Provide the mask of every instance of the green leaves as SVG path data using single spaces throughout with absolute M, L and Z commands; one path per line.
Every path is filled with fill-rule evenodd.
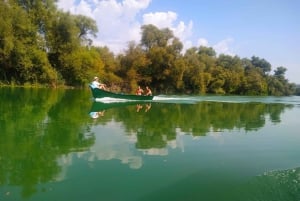
M 274 75 L 270 74 L 271 64 L 264 59 L 254 56 L 249 59 L 224 54 L 218 55 L 212 47 L 192 47 L 183 52 L 183 44 L 173 33 L 171 29 L 165 28 L 160 29 L 153 25 L 144 25 L 140 28 L 142 32 L 140 44 L 129 42 L 126 51 L 115 56 L 107 47 L 96 47 L 91 44 L 98 30 L 96 23 L 93 19 L 82 15 L 75 15 L 58 10 L 54 0 L 38 1 L 0 1 L 0 83 L 24 85 L 33 85 L 40 84 L 55 87 L 59 85 L 84 86 L 96 75 L 101 77 L 101 80 L 113 89 L 125 92 L 133 92 L 138 85 L 144 86 L 148 85 L 157 93 L 204 93 L 272 95 L 289 95 L 295 93 L 295 86 L 285 79 L 286 68 L 281 66 L 275 70 Z

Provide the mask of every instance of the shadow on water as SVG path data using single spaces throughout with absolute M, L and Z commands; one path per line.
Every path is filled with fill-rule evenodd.
M 90 101 L 89 91 L 81 90 L 19 89 L 1 89 L 0 124 L 1 139 L 0 144 L 0 186 L 18 186 L 22 188 L 21 193 L 23 198 L 29 198 L 40 190 L 36 187 L 42 183 L 59 181 L 62 168 L 58 158 L 73 152 L 82 153 L 95 144 L 96 135 L 92 131 L 93 127 L 114 122 L 122 124 L 125 135 L 132 135 L 136 136 L 135 149 L 146 151 L 155 148 L 165 148 L 170 141 L 176 140 L 178 133 L 195 137 L 200 136 L 206 136 L 212 132 L 243 130 L 249 133 L 263 128 L 268 121 L 276 124 L 281 122 L 281 116 L 285 110 L 293 108 L 292 104 L 274 102 L 252 101 L 245 101 L 238 97 L 236 101 L 217 97 L 172 97 L 159 97 L 151 102 L 99 103 Z M 264 175 L 253 180 L 249 185 L 255 187 L 257 182 L 262 185 L 269 180 L 268 175 Z M 292 172 L 285 173 L 292 179 L 300 179 Z M 8 193 L 0 191 L 2 196 Z M 299 192 L 299 185 L 294 191 Z M 286 185 L 289 185 L 290 178 Z M 294 171 L 299 172 L 299 168 Z M 239 190 L 243 191 L 243 186 Z

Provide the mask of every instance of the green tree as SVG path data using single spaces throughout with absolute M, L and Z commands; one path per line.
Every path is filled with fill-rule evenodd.
M 122 78 L 119 77 L 118 74 L 120 71 L 120 66 L 119 61 L 110 50 L 106 47 L 93 47 L 98 53 L 100 58 L 104 64 L 103 69 L 105 71 L 101 72 L 102 71 L 96 73 L 100 73 L 101 79 L 101 80 L 109 86 L 111 90 L 120 90 L 120 86 L 122 86 Z
M 285 72 L 288 70 L 284 67 L 280 66 L 281 67 L 277 67 L 274 71 L 274 75 L 268 77 L 268 91 L 269 95 L 280 95 L 278 96 L 287 95 L 291 95 L 295 93 L 296 89 L 296 85 L 288 82 L 288 81 L 285 77 Z
M 146 53 L 145 52 L 141 47 L 141 46 L 135 44 L 135 42 L 130 42 L 128 45 L 128 49 L 126 50 L 124 55 L 120 55 L 120 63 L 121 67 L 119 73 L 120 77 L 122 77 L 124 81 L 125 86 L 130 92 L 134 92 L 136 89 L 139 84 L 148 85 L 151 83 L 152 79 L 152 74 L 151 69 L 150 69 L 146 67 L 150 64 L 150 60 L 147 57 Z
M 198 49 L 194 47 L 189 49 L 185 52 L 185 53 L 184 57 L 186 65 L 186 69 L 184 73 L 184 81 L 186 90 L 190 91 L 190 89 L 192 93 L 201 93 L 203 94 L 207 92 L 207 87 L 211 80 L 211 74 L 207 72 L 205 72 L 206 66 L 204 62 L 200 60 L 200 57 L 198 53 Z
M 222 73 L 222 68 L 218 67 L 216 63 L 217 59 L 215 50 L 211 47 L 200 46 L 198 49 L 198 53 L 200 62 L 203 63 L 204 67 L 204 71 L 205 73 L 200 75 L 201 80 L 204 80 L 200 82 L 207 84 L 206 85 L 206 92 L 213 93 L 221 93 L 221 94 L 225 93 L 224 89 L 222 88 L 225 82 L 224 77 Z
M 170 39 L 174 37 L 173 33 L 170 29 L 166 28 L 160 30 L 155 26 L 150 24 L 148 25 L 143 25 L 141 28 L 142 31 L 141 44 L 146 50 L 148 50 L 154 47 L 165 47 L 167 46 Z
M 96 33 L 98 32 L 98 28 L 96 24 L 95 20 L 92 19 L 83 15 L 77 15 L 79 16 L 74 16 L 75 20 L 74 20 L 76 25 L 79 29 L 78 37 L 80 38 L 82 44 L 85 45 L 91 46 L 92 44 L 92 39 L 88 36 L 96 37 Z
M 183 71 L 184 66 L 183 61 L 177 61 L 175 60 L 181 58 L 180 52 L 181 52 L 183 46 L 179 39 L 175 37 L 172 31 L 167 28 L 159 29 L 153 25 L 143 25 L 142 28 L 141 46 L 145 49 L 147 57 L 151 62 L 147 67 L 147 72 L 151 72 L 152 81 L 150 85 L 159 91 L 165 91 L 163 92 L 174 91 L 178 87 L 182 88 L 183 87 L 182 83 Z
M 244 73 L 244 68 L 242 67 L 242 63 L 240 58 L 236 56 L 232 57 L 233 56 L 221 54 L 217 59 L 217 60 L 216 64 L 222 68 L 223 68 L 224 72 L 223 71 L 224 75 L 225 82 L 223 88 L 224 89 L 226 93 L 235 94 L 239 93 L 240 87 L 243 79 Z
M 252 55 L 251 60 L 252 65 L 260 69 L 261 69 L 261 70 L 263 74 L 264 75 L 265 75 L 269 72 L 271 71 L 271 64 L 267 61 L 264 59 L 258 58 L 260 57 L 253 56 Z
M 44 48 L 43 38 L 37 31 L 37 25 L 33 23 L 30 7 L 29 9 L 24 2 L 23 8 L 12 2 L 1 2 L 0 4 L 0 8 L 3 12 L 0 14 L 3 19 L 3 28 L 0 32 L 1 43 L 0 48 L 0 54 L 4 57 L 0 60 L 2 68 L 1 69 L 2 79 L 3 79 L 9 82 L 17 82 L 17 84 L 23 84 L 27 83 L 31 84 L 36 83 L 55 83 L 57 77 L 57 73 L 48 62 L 47 55 L 43 48 Z M 10 25 L 8 27 L 7 21 Z
M 90 45 L 88 36 L 90 35 L 95 36 L 95 31 L 97 31 L 95 21 L 83 16 L 76 16 L 66 13 L 59 12 L 56 18 L 53 22 L 51 32 L 49 35 L 49 58 L 51 63 L 60 73 L 66 82 L 67 85 L 82 85 L 87 82 L 88 79 L 91 78 L 91 73 L 97 72 L 97 68 L 103 68 L 103 63 L 99 59 L 98 55 L 94 51 L 87 48 L 82 47 L 82 44 Z
M 65 78 L 67 82 L 68 83 L 75 86 L 84 86 L 86 82 L 87 83 L 91 81 L 91 78 L 97 75 L 104 77 L 105 73 L 104 70 L 104 66 L 103 62 L 100 57 L 98 52 L 94 50 L 89 50 L 85 48 L 81 48 L 76 51 L 75 50 L 68 54 L 63 58 L 61 60 L 64 67 L 61 72 L 64 75 L 66 75 Z
M 14 22 L 14 11 L 18 11 L 18 9 L 19 8 L 10 6 L 7 2 L 3 1 L 0 1 L 0 75 L 0 79 L 6 82 L 10 82 L 13 78 L 13 75 L 17 76 L 14 67 L 11 60 L 11 56 L 14 49 L 14 43 L 15 41 L 13 24 Z
M 261 73 L 260 69 L 256 68 L 252 68 L 252 69 L 247 70 L 246 75 L 244 80 L 243 80 L 241 93 L 243 94 L 250 95 L 267 95 L 267 83 L 265 79 Z
M 210 72 L 212 76 L 211 82 L 209 84 L 208 88 L 208 92 L 212 93 L 221 94 L 225 94 L 224 86 L 226 79 L 225 71 L 224 71 L 222 67 L 218 66 L 217 66 L 210 69 Z

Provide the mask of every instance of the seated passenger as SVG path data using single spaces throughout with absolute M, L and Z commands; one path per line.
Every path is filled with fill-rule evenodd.
M 152 96 L 152 92 L 150 88 L 147 86 L 146 85 L 145 95 L 148 96 Z
M 143 90 L 139 85 L 138 88 L 136 91 L 136 95 L 142 95 L 143 91 Z
M 106 88 L 105 84 L 103 84 L 99 82 L 99 78 L 98 77 L 94 77 L 94 79 L 91 85 L 93 89 L 94 88 L 98 88 L 101 89 L 106 90 Z

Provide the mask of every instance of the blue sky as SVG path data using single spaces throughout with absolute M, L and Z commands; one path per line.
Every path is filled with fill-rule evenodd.
M 185 49 L 202 45 L 213 47 L 218 54 L 222 53 L 232 55 L 236 55 L 242 58 L 251 58 L 251 56 L 257 56 L 265 59 L 272 64 L 272 72 L 279 66 L 283 66 L 287 68 L 286 77 L 292 82 L 300 84 L 300 1 L 296 0 L 188 0 L 186 1 L 180 0 L 68 0 L 58 0 L 57 6 L 65 11 L 69 11 L 74 14 L 81 14 L 86 15 L 96 20 L 99 31 L 97 38 L 94 41 L 94 45 L 107 46 L 115 53 L 121 52 L 127 48 L 127 43 L 132 40 L 140 42 L 140 28 L 143 24 L 147 24 L 151 23 L 160 28 L 169 27 L 174 33 L 183 43 Z

